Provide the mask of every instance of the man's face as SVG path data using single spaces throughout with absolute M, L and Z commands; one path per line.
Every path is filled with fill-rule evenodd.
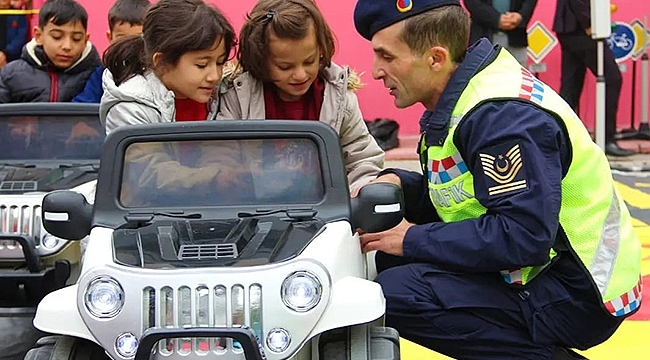
M 0 9 L 8 9 L 10 7 L 11 3 L 11 1 L 9 0 L 0 0 Z
M 371 41 L 374 53 L 372 74 L 374 79 L 383 81 L 385 87 L 389 89 L 389 94 L 394 97 L 395 106 L 399 108 L 405 108 L 419 102 L 426 103 L 432 98 L 434 89 L 430 85 L 432 81 L 431 77 L 436 75 L 430 72 L 430 57 L 426 54 L 420 55 L 414 54 L 406 43 L 401 40 L 401 35 L 404 30 L 404 22 L 402 21 L 381 30 L 374 34 Z
M 142 25 L 132 24 L 126 21 L 122 21 L 114 25 L 112 31 L 110 29 L 107 33 L 107 38 L 111 43 L 121 38 L 133 35 L 141 35 L 143 27 Z
M 47 56 L 56 67 L 64 69 L 68 68 L 79 60 L 90 36 L 79 21 L 73 21 L 60 25 L 55 25 L 50 21 L 42 29 L 37 26 L 34 30 L 34 37 L 38 45 L 42 45 Z

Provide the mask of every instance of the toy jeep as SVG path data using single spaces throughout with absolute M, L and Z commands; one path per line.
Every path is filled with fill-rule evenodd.
M 38 329 L 61 336 L 43 338 L 27 355 L 28 359 L 144 359 L 399 359 L 399 345 L 397 331 L 381 326 L 386 304 L 380 286 L 369 279 L 370 269 L 360 247 L 355 228 L 377 231 L 394 227 L 402 218 L 402 192 L 390 184 L 370 184 L 351 202 L 337 134 L 331 128 L 316 121 L 243 121 L 201 122 L 127 126 L 110 133 L 104 145 L 94 204 L 75 191 L 55 191 L 43 199 L 43 220 L 48 233 L 71 240 L 90 237 L 78 283 L 48 294 L 39 305 L 34 324 Z
M 48 293 L 64 286 L 72 273 L 75 282 L 80 258 L 79 243 L 66 241 L 43 230 L 41 219 L 41 204 L 45 193 L 59 189 L 70 189 L 86 195 L 90 199 L 94 198 L 94 181 L 97 176 L 101 146 L 105 137 L 98 115 L 98 105 L 61 103 L 0 104 L 0 316 L 33 316 L 38 302 Z

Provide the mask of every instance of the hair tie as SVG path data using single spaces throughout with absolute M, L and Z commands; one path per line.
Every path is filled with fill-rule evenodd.
M 277 11 L 276 11 L 272 9 L 268 10 L 265 16 L 265 19 L 271 19 L 275 16 L 277 15 Z

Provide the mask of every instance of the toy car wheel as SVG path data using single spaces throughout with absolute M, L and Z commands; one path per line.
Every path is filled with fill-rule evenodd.
M 322 354 L 322 358 L 326 359 L 337 360 L 347 360 L 348 358 L 347 353 L 348 355 L 347 346 L 347 341 L 336 341 L 338 342 L 333 342 L 326 344 L 323 348 Z
M 396 360 L 400 359 L 399 343 L 399 335 L 397 331 L 391 328 L 378 326 L 374 326 L 369 328 L 368 338 L 369 354 L 356 354 L 352 347 L 351 341 L 358 341 L 366 338 L 365 336 L 359 337 L 352 334 L 350 328 L 340 328 L 329 331 L 321 335 L 320 342 L 320 358 L 331 360 L 351 360 L 361 358 L 372 360 L 377 359 L 392 360 Z
M 97 360 L 109 359 L 102 348 L 92 342 L 78 338 L 62 336 L 48 336 L 38 340 L 36 347 L 30 350 L 26 355 L 24 360 L 88 360 L 99 359 Z
M 320 358 L 324 359 L 341 360 L 348 360 L 348 348 L 349 328 L 337 328 L 321 334 L 319 344 L 320 342 Z

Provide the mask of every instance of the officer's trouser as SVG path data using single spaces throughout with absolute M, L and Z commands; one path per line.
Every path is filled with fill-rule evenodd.
M 609 315 L 601 306 L 586 274 L 581 272 L 567 254 L 566 258 L 560 259 L 549 270 L 523 289 L 516 289 L 506 284 L 500 274 L 463 274 L 445 270 L 430 264 L 413 263 L 389 268 L 381 272 L 376 279 L 382 286 L 387 302 L 386 325 L 397 329 L 401 336 L 433 350 L 458 359 L 552 359 L 556 348 L 563 347 L 586 349 L 604 341 L 612 335 L 622 320 Z

